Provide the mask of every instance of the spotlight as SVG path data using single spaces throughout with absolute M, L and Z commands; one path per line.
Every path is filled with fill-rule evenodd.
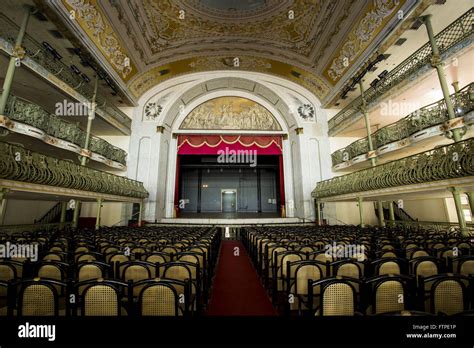
M 80 71 L 75 65 L 71 65 L 70 67 L 73 72 L 78 75 L 82 73 Z
M 379 79 L 384 79 L 388 73 L 388 72 L 389 71 L 385 70 L 381 72 L 378 76 Z
M 97 70 L 97 75 L 98 75 L 100 79 L 104 80 L 106 77 L 106 76 L 102 70 Z
M 374 79 L 370 84 L 371 87 L 375 89 L 380 80 L 378 79 Z
M 90 80 L 87 75 L 86 76 L 83 72 L 81 75 L 81 76 L 85 82 L 86 81 L 88 84 L 90 81 Z
M 45 41 L 44 40 L 42 44 L 54 57 L 54 58 L 59 60 L 63 58 L 62 57 L 50 44 Z
M 379 54 L 376 59 L 374 63 L 375 64 L 386 59 L 386 56 L 383 54 Z

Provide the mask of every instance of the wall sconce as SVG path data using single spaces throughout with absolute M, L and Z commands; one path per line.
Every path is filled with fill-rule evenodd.
M 157 126 L 156 128 L 156 132 L 159 133 L 163 133 L 165 129 L 165 127 L 163 126 Z
M 288 134 L 283 134 L 282 137 L 283 140 L 288 140 Z
M 301 127 L 295 129 L 297 135 L 303 134 L 303 128 Z

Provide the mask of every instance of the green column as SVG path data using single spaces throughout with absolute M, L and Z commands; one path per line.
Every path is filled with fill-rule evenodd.
M 457 81 L 454 81 L 451 85 L 453 86 L 456 96 L 459 92 L 459 82 Z
M 60 224 L 60 229 L 63 229 L 66 221 L 67 203 L 68 202 L 61 202 L 61 207 Z
M 104 199 L 101 198 L 97 199 L 97 210 L 96 219 L 95 230 L 99 230 L 100 229 L 101 211 L 103 200 Z
M 432 26 L 431 21 L 431 15 L 428 15 L 421 17 L 426 27 L 429 39 L 430 44 L 432 49 L 432 55 L 431 64 L 437 71 L 438 77 L 441 87 L 446 105 L 449 119 L 454 119 L 456 117 L 452 101 L 450 97 L 448 86 L 444 72 L 443 66 L 440 55 L 439 49 L 437 45 Z M 453 139 L 456 143 L 462 139 L 461 129 L 453 129 Z
M 94 91 L 89 111 L 86 133 L 85 139 L 84 150 L 89 150 L 91 131 L 92 122 L 95 117 L 96 101 L 98 85 L 98 75 L 96 75 L 95 83 L 94 87 Z M 85 166 L 87 162 L 87 157 L 83 156 L 82 155 L 81 162 L 81 166 Z
M 142 200 L 139 204 L 139 211 L 138 222 L 138 226 L 140 227 L 142 226 L 142 222 L 143 208 L 143 202 Z
M 95 83 L 94 87 L 94 91 L 89 111 L 87 126 L 86 131 L 85 141 L 83 149 L 88 150 L 89 148 L 92 122 L 95 117 L 95 110 L 96 106 L 95 104 L 97 95 L 98 83 L 98 75 L 96 75 Z M 77 224 L 78 222 L 81 202 L 78 200 L 76 200 L 76 208 L 74 211 L 73 227 L 77 229 Z M 88 159 L 86 156 L 81 156 L 80 160 L 82 166 L 86 166 Z
M 77 200 L 75 200 L 75 204 L 73 216 L 72 227 L 75 229 L 77 229 L 78 225 L 79 215 L 80 214 L 81 202 Z
M 466 194 L 468 198 L 470 208 L 471 212 L 471 215 L 474 216 L 474 192 L 466 192 Z
M 9 191 L 9 189 L 5 188 L 0 188 L 0 225 L 2 225 L 3 224 L 5 208 L 4 205 L 6 202 L 6 196 Z
M 453 196 L 456 208 L 456 210 L 458 218 L 458 222 L 460 226 L 461 232 L 463 236 L 467 236 L 469 235 L 466 224 L 462 207 L 460 192 L 459 188 L 455 187 L 448 188 L 451 192 Z
M 384 218 L 383 205 L 382 201 L 378 200 L 380 201 L 377 201 L 378 218 L 379 226 L 381 227 L 385 227 L 385 222 Z
M 315 204 L 316 212 L 317 224 L 317 225 L 321 225 L 321 215 L 320 204 L 316 199 Z
M 362 80 L 360 80 L 359 85 L 361 96 L 362 104 L 360 109 L 364 117 L 367 135 L 367 139 L 369 151 L 370 154 L 373 154 L 374 149 L 375 149 L 371 133 L 371 128 L 369 114 L 367 108 L 367 102 L 365 98 L 365 89 L 364 91 Z M 378 218 L 379 226 L 384 227 L 385 223 L 383 217 L 382 202 L 377 200 L 379 214 Z M 370 160 L 371 166 L 374 167 L 377 165 L 377 157 L 371 157 Z
M 19 50 L 23 41 L 24 34 L 25 34 L 32 8 L 27 5 L 26 10 L 21 23 L 19 32 L 16 39 L 15 45 L 13 49 L 13 53 L 9 60 L 9 62 L 5 78 L 3 85 L 2 93 L 0 99 L 0 115 L 4 114 L 7 101 L 11 88 L 13 80 L 16 67 L 15 63 L 17 58 L 22 58 L 17 55 L 15 51 Z
M 365 124 L 366 128 L 368 144 L 369 152 L 373 152 L 374 151 L 374 147 L 372 138 L 371 133 L 371 128 L 369 115 L 367 109 L 367 103 L 365 97 L 365 92 L 363 87 L 362 80 L 360 80 L 359 83 L 360 90 L 362 102 L 361 108 L 360 109 L 364 117 Z M 372 166 L 376 166 L 376 158 L 374 157 L 373 156 L 370 160 Z
M 363 210 L 363 201 L 362 197 L 358 197 L 359 212 L 360 218 L 360 227 L 364 227 Z
M 392 226 L 395 226 L 395 219 L 394 208 L 393 201 L 389 201 L 388 203 L 389 211 L 389 216 L 391 223 Z

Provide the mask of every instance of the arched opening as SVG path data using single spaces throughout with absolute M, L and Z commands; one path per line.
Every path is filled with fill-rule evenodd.
M 159 152 L 152 155 L 158 165 L 158 174 L 149 172 L 150 183 L 156 180 L 156 188 L 152 188 L 145 215 L 150 220 L 155 220 L 186 217 L 192 214 L 225 213 L 225 191 L 235 192 L 234 211 L 229 217 L 249 217 L 248 213 L 277 218 L 314 218 L 314 208 L 310 196 L 302 186 L 311 187 L 315 181 L 320 179 L 322 167 L 330 158 L 309 164 L 308 157 L 320 158 L 319 148 L 310 147 L 310 137 L 297 131 L 310 123 L 317 124 L 323 146 L 327 146 L 323 121 L 326 115 L 321 111 L 319 101 L 308 91 L 287 81 L 266 74 L 246 73 L 234 74 L 227 72 L 218 72 L 210 79 L 208 74 L 198 73 L 164 82 L 142 97 L 140 103 L 142 112 L 136 116 L 141 135 L 152 134 Z M 309 104 L 314 111 L 311 118 L 301 115 L 297 109 Z M 211 187 L 207 181 L 214 173 L 223 183 Z M 233 185 L 226 185 L 221 174 L 227 172 L 227 178 Z M 164 140 L 169 142 L 168 152 L 162 151 Z M 255 168 L 253 154 L 249 150 L 257 150 Z M 218 163 L 220 154 L 222 160 L 232 163 Z M 156 126 L 161 130 L 153 135 Z

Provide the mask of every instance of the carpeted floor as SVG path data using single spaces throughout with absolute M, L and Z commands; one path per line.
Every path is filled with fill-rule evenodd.
M 210 301 L 207 315 L 216 316 L 274 316 L 276 313 L 265 290 L 262 285 L 246 251 L 242 243 L 238 241 L 223 241 L 222 244 Z M 239 251 L 239 256 L 235 256 L 234 252 L 237 247 Z

